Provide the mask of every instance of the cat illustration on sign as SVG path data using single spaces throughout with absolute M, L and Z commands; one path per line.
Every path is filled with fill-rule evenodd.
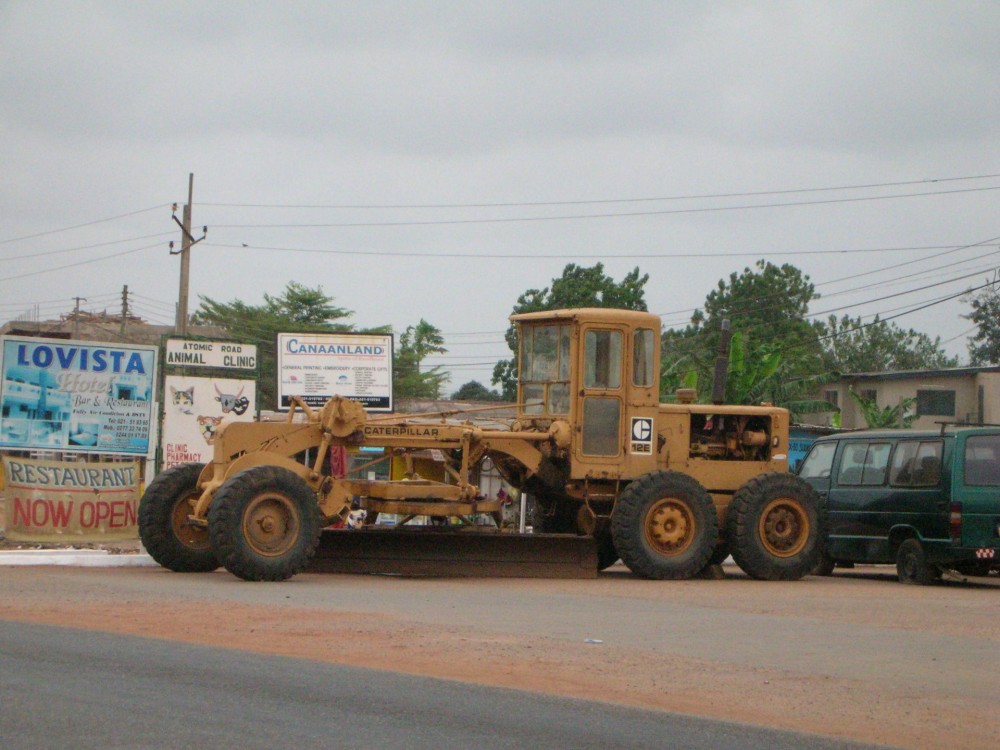
M 184 390 L 177 390 L 174 386 L 170 386 L 171 396 L 171 402 L 176 411 L 184 414 L 193 415 L 194 397 L 194 386 Z

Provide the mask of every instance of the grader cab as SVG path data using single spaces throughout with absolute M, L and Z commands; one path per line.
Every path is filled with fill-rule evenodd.
M 681 393 L 677 403 L 659 404 L 660 320 L 649 313 L 596 308 L 540 312 L 512 316 L 520 341 L 517 413 L 504 429 L 489 429 L 442 414 L 431 416 L 369 415 L 355 402 L 336 396 L 318 411 L 295 401 L 285 423 L 231 423 L 219 432 L 211 464 L 173 467 L 157 476 L 146 491 L 139 508 L 140 535 L 147 550 L 162 566 L 179 571 L 212 570 L 220 565 L 247 580 L 283 580 L 302 570 L 314 555 L 323 528 L 348 517 L 354 508 L 366 510 L 368 527 L 345 533 L 385 540 L 384 530 L 372 526 L 380 514 L 393 513 L 405 522 L 421 518 L 466 520 L 477 514 L 492 515 L 500 531 L 500 502 L 482 497 L 473 479 L 478 465 L 488 456 L 506 481 L 533 497 L 535 531 L 595 540 L 598 569 L 621 559 L 634 574 L 649 578 L 688 578 L 731 555 L 747 574 L 760 579 L 796 579 L 808 573 L 816 562 L 825 519 L 821 502 L 809 485 L 787 472 L 788 412 L 777 407 L 694 403 L 693 394 Z M 380 448 L 405 460 L 406 478 L 394 481 L 331 476 L 329 454 L 333 446 Z M 432 448 L 446 458 L 447 481 L 431 481 L 413 472 L 412 453 Z M 516 556 L 517 540 L 506 547 Z

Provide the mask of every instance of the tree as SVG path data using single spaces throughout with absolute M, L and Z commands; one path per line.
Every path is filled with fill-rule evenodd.
M 493 402 L 502 400 L 501 394 L 495 389 L 491 390 L 478 381 L 472 380 L 462 385 L 456 392 L 452 394 L 452 399 L 459 401 L 484 401 Z
M 355 330 L 353 325 L 344 321 L 354 313 L 332 304 L 333 300 L 318 287 L 312 289 L 290 280 L 280 296 L 264 295 L 264 305 L 249 305 L 239 300 L 224 303 L 205 296 L 200 296 L 200 306 L 191 318 L 194 323 L 220 326 L 225 329 L 230 337 L 241 342 L 253 343 L 258 347 L 259 403 L 261 408 L 276 408 L 276 341 L 278 332 L 342 332 Z
M 591 267 L 578 266 L 571 263 L 565 267 L 561 276 L 552 280 L 551 288 L 531 289 L 520 295 L 512 310 L 512 314 L 549 310 L 588 307 L 599 307 L 646 311 L 647 307 L 644 297 L 644 287 L 649 278 L 648 274 L 641 274 L 638 266 L 618 282 L 604 272 L 604 264 L 598 263 Z M 517 337 L 515 328 L 510 326 L 505 336 L 508 346 L 514 355 L 511 359 L 498 362 L 494 369 L 492 384 L 501 385 L 503 400 L 516 400 L 517 384 Z
M 661 375 L 661 393 L 670 394 L 683 382 L 695 379 L 711 382 L 722 322 L 729 319 L 735 342 L 741 340 L 749 347 L 751 342 L 766 342 L 767 355 L 780 354 L 772 362 L 777 369 L 768 377 L 771 383 L 782 383 L 785 398 L 795 401 L 804 394 L 808 385 L 823 373 L 816 330 L 807 318 L 809 302 L 818 296 L 808 276 L 792 265 L 777 266 L 762 259 L 753 266 L 719 281 L 716 288 L 708 293 L 703 309 L 695 310 L 687 327 L 665 331 L 662 336 Z M 762 356 L 765 352 L 755 351 L 747 360 Z
M 436 366 L 425 372 L 421 372 L 421 364 L 428 355 L 445 353 L 444 339 L 439 329 L 422 319 L 416 326 L 409 326 L 400 337 L 398 349 L 394 357 L 393 387 L 394 397 L 429 398 L 435 399 L 440 398 L 443 385 L 448 379 L 448 374 L 442 371 L 440 366 Z
M 917 415 L 912 410 L 912 406 L 916 402 L 916 398 L 903 398 L 898 406 L 882 408 L 878 406 L 875 400 L 864 398 L 850 389 L 849 394 L 858 405 L 869 429 L 888 428 L 907 428 L 911 426 Z
M 976 366 L 1000 364 L 1000 288 L 997 283 L 1000 279 L 995 273 L 993 283 L 967 299 L 973 308 L 973 312 L 963 317 L 974 322 L 979 329 L 969 340 L 970 363 Z
M 846 315 L 839 319 L 831 315 L 823 329 L 823 339 L 824 359 L 827 369 L 842 373 L 881 372 L 952 367 L 959 365 L 957 358 L 948 356 L 941 347 L 939 338 L 932 339 L 927 335 L 912 329 L 904 330 L 894 323 L 882 321 L 876 316 L 873 322 L 864 325 L 860 317 L 852 318 Z

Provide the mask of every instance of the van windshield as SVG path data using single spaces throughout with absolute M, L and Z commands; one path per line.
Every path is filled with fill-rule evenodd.
M 799 474 L 802 478 L 828 478 L 831 473 L 832 464 L 837 443 L 829 442 L 827 443 L 819 443 L 814 446 L 802 465 Z

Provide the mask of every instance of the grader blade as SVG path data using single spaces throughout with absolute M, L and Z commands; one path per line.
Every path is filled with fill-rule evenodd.
M 326 572 L 400 575 L 404 576 L 546 578 L 584 579 L 597 577 L 597 553 L 594 538 L 570 535 L 463 532 L 397 529 L 324 530 L 317 550 L 308 570 L 312 572 Z

